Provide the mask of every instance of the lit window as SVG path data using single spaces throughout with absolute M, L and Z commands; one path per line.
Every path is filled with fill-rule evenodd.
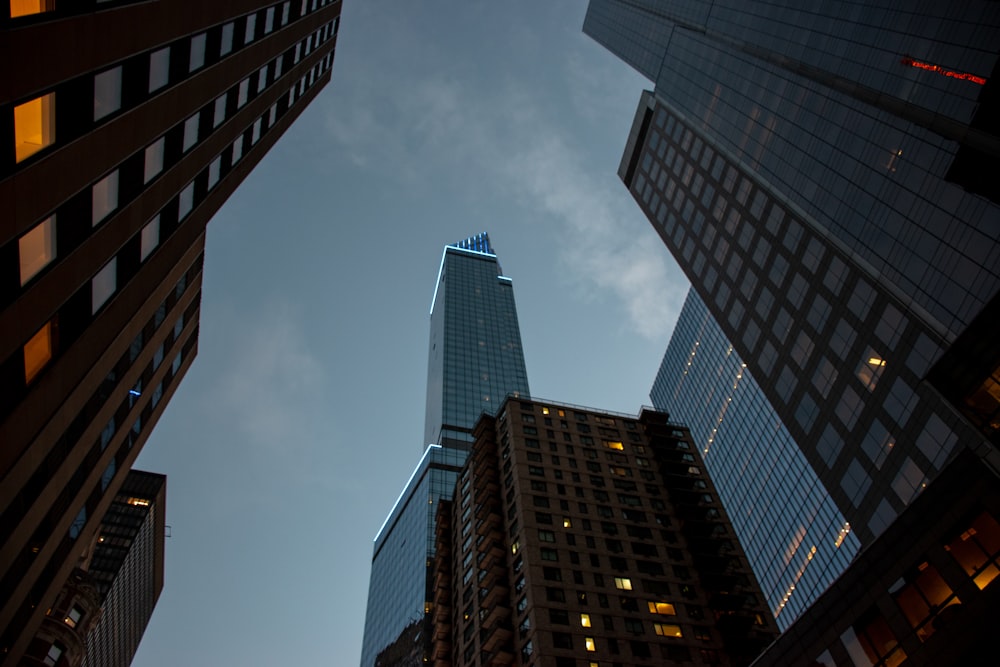
M 231 21 L 223 26 L 221 35 L 220 52 L 220 56 L 224 56 L 232 51 L 234 30 L 234 25 Z
M 1000 574 L 1000 525 L 989 512 L 982 512 L 971 524 L 969 528 L 944 547 L 972 579 L 977 587 L 982 590 Z
M 48 666 L 54 666 L 60 659 L 64 651 L 64 647 L 56 641 L 50 647 L 42 663 Z M 13 0 L 12 1 L 12 12 L 13 10 Z
M 580 622 L 582 627 L 591 627 L 591 620 L 589 614 L 581 613 L 580 618 Z
M 610 449 L 622 451 L 623 449 L 623 443 L 619 441 L 605 441 L 605 446 Z
M 199 114 L 195 113 L 185 121 L 183 137 L 183 151 L 186 152 L 197 143 L 198 138 L 199 120 Z
M 191 42 L 189 62 L 189 72 L 193 72 L 200 68 L 204 65 L 205 57 L 206 35 L 202 33 L 191 38 Z
M 69 611 L 64 619 L 64 623 L 70 627 L 75 628 L 81 619 L 83 614 L 82 610 L 78 607 L 74 605 Z
M 663 624 L 655 623 L 653 624 L 655 635 L 670 637 L 683 637 L 681 629 L 679 625 L 671 624 Z
M 566 528 L 570 528 L 571 526 L 571 519 L 568 517 L 564 517 L 563 522 L 563 527 Z
M 53 143 L 55 139 L 55 93 L 50 93 L 29 101 L 14 108 L 15 141 L 16 162 L 20 162 Z
M 190 182 L 180 193 L 179 197 L 178 220 L 182 220 L 190 213 L 193 208 L 194 202 L 194 182 Z
M 165 86 L 169 83 L 169 75 L 170 49 L 167 47 L 154 52 L 150 56 L 149 81 L 148 92 L 151 93 Z
M 19 239 L 20 280 L 22 287 L 56 257 L 56 235 L 55 216 L 50 216 Z
M 651 601 L 647 603 L 650 613 L 662 615 L 671 615 L 669 616 L 677 615 L 673 604 L 662 602 L 655 602 Z
M 231 165 L 235 165 L 241 158 L 243 153 L 243 142 L 244 138 L 242 134 L 234 142 L 232 146 L 232 154 Z
M 54 9 L 55 0 L 10 0 L 10 17 L 14 18 L 51 11 Z
M 141 231 L 140 241 L 141 251 L 141 261 L 144 261 L 154 249 L 158 246 L 159 242 L 160 233 L 159 229 L 160 225 L 160 217 L 158 213 L 150 222 L 145 225 Z
M 122 67 L 118 66 L 94 76 L 94 120 L 96 121 L 120 109 L 121 101 Z
M 594 638 L 590 637 L 585 637 L 585 647 L 588 652 L 592 652 L 596 651 L 596 646 Z
M 214 159 L 209 165 L 208 178 L 208 188 L 211 189 L 220 181 L 221 161 L 221 156 Z
M 99 310 L 115 291 L 117 282 L 116 279 L 117 275 L 116 270 L 117 258 L 113 258 L 92 278 L 92 314 L 95 314 Z
M 237 104 L 238 108 L 242 108 L 243 105 L 245 105 L 248 99 L 249 83 L 249 78 L 248 78 L 241 81 L 239 85 L 238 92 L 238 97 Z
M 52 358 L 53 343 L 52 338 L 52 321 L 45 324 L 24 346 L 25 382 L 30 383 Z
M 244 43 L 248 44 L 253 41 L 256 27 L 256 14 L 249 15 L 246 20 Z
M 632 584 L 630 578 L 616 577 L 615 580 L 615 584 L 616 588 L 623 590 L 632 590 Z
M 223 94 L 215 100 L 214 106 L 213 127 L 218 127 L 225 120 L 226 110 L 226 94 Z
M 92 225 L 96 226 L 118 207 L 118 171 L 115 170 L 99 181 L 92 188 Z
M 162 171 L 163 165 L 165 139 L 162 137 L 145 148 L 144 180 L 144 184 L 148 183 L 158 174 Z
M 870 391 L 874 390 L 880 377 L 882 374 L 886 365 L 886 361 L 870 347 L 868 347 L 863 359 L 857 367 L 856 374 L 858 378 L 866 388 Z

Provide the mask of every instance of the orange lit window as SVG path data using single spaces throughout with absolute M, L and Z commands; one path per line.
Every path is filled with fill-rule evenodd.
M 581 616 L 581 627 L 591 627 L 591 620 L 589 614 L 581 613 L 580 618 Z
M 605 446 L 608 448 L 621 451 L 623 448 L 623 443 L 618 441 L 605 441 Z
M 1000 558 L 1000 525 L 989 512 L 983 512 L 972 523 L 970 527 L 945 547 L 973 580 L 977 587 L 982 590 L 994 580 L 1000 572 L 997 565 Z
M 54 0 L 10 0 L 10 14 L 11 18 L 15 18 L 50 11 L 54 9 Z
M 676 615 L 676 613 L 674 605 L 666 602 L 658 602 L 648 601 L 648 608 L 650 613 L 664 615 Z
M 654 623 L 653 625 L 656 635 L 670 637 L 683 637 L 682 631 L 679 625 L 671 624 L 664 624 Z
M 56 254 L 56 236 L 55 217 L 51 216 L 43 221 L 19 239 L 18 243 L 20 266 L 20 282 L 22 286 L 26 283 L 53 260 Z
M 30 383 L 52 358 L 52 323 L 48 322 L 24 345 L 25 381 Z
M 596 646 L 594 638 L 590 637 L 585 637 L 585 646 L 587 651 L 590 652 L 596 651 Z
M 935 631 L 935 625 L 932 621 L 947 607 L 961 602 L 935 568 L 929 562 L 924 562 L 914 572 L 907 574 L 901 582 L 903 586 L 898 591 L 894 591 L 894 597 L 911 625 L 917 631 L 917 635 L 923 642 Z
M 15 143 L 16 161 L 20 162 L 53 143 L 55 139 L 55 93 L 50 93 L 14 107 Z

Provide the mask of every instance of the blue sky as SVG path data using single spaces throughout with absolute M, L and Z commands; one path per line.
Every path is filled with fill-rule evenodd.
M 139 458 L 138 467 L 168 474 L 166 584 L 134 664 L 138 667 L 222 665 L 358 665 L 373 537 L 422 453 L 429 312 L 442 246 L 482 231 L 489 232 L 505 273 L 513 279 L 532 394 L 538 397 L 633 413 L 644 403 L 688 284 L 615 174 L 644 80 L 581 32 L 585 0 L 490 2 L 346 0 L 331 82 L 209 224 L 198 357 Z

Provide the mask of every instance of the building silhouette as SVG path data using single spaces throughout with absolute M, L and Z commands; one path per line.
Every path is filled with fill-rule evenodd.
M 460 475 L 453 501 L 440 503 L 437 519 L 431 661 L 437 667 L 480 665 L 537 665 L 541 667 L 575 667 L 582 664 L 643 664 L 746 665 L 775 638 L 778 631 L 687 428 L 669 421 L 667 414 L 646 409 L 634 417 L 551 402 L 510 397 L 495 416 L 483 415 L 476 429 L 474 447 Z
M 430 648 L 429 634 L 432 609 L 432 572 L 430 567 L 434 554 L 434 521 L 439 501 L 451 499 L 457 477 L 473 442 L 473 429 L 481 414 L 494 412 L 507 395 L 529 396 L 529 391 L 511 278 L 504 276 L 488 236 L 484 233 L 445 247 L 432 300 L 425 437 L 429 439 L 424 454 L 375 538 L 361 660 L 362 666 L 421 665 Z
M 780 628 L 787 628 L 849 565 L 861 546 L 799 447 L 695 291 L 691 289 L 685 301 L 650 393 L 654 407 L 683 416 L 731 521 Z
M 329 79 L 341 5 L 327 0 L 180 2 L 12 0 L 0 12 L 0 51 L 6 64 L 0 100 L 0 206 L 5 212 L 0 229 L 0 514 L 0 664 L 17 664 L 66 584 L 76 586 L 74 573 L 134 460 L 196 354 L 205 229 L 209 219 Z M 55 648 L 49 664 L 69 664 Z
M 656 90 L 642 94 L 618 174 L 693 284 L 693 288 L 839 509 L 863 548 L 853 566 L 793 624 L 760 664 L 933 664 L 962 659 L 969 633 L 983 628 L 968 611 L 995 597 L 992 569 L 978 569 L 997 557 L 995 492 L 1000 438 L 1000 349 L 991 333 L 1000 314 L 999 191 L 984 175 L 996 171 L 998 144 L 996 73 L 1000 9 L 989 1 L 914 7 L 889 0 L 858 5 L 838 1 L 806 8 L 793 4 L 591 0 L 583 30 L 649 78 Z M 767 459 L 747 457 L 757 472 Z M 920 525 L 920 537 L 903 536 Z M 970 496 L 955 477 L 966 478 Z

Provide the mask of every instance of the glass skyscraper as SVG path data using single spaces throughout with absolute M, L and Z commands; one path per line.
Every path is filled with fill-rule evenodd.
M 693 289 L 686 299 L 650 394 L 655 407 L 683 418 L 711 476 L 779 627 L 784 629 L 825 590 L 850 563 L 859 549 L 859 542 L 846 525 L 846 521 L 744 363 Z
M 1000 352 L 991 333 L 1000 308 L 999 190 L 980 175 L 996 172 L 999 150 L 994 73 L 1000 39 L 1000 5 L 979 1 L 920 6 L 889 0 L 868 3 L 830 2 L 804 8 L 794 2 L 689 2 L 592 0 L 583 29 L 655 82 L 655 92 L 643 94 L 618 172 L 821 480 L 863 545 L 869 544 L 908 506 L 964 446 L 998 471 Z
M 504 276 L 486 233 L 445 247 L 431 308 L 427 401 L 424 454 L 376 537 L 374 546 L 361 661 L 362 667 L 397 665 L 422 665 L 429 645 L 429 623 L 432 610 L 429 565 L 434 555 L 435 519 L 439 500 L 450 500 L 473 439 L 472 430 L 482 413 L 494 413 L 508 394 L 527 397 L 529 392 L 511 279 Z

